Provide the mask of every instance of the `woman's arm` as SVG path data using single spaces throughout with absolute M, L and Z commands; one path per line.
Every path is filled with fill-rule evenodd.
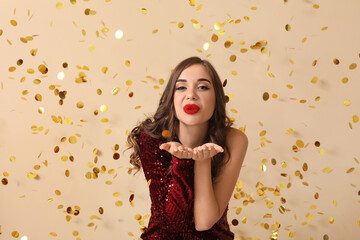
M 211 158 L 208 158 L 195 160 L 194 171 L 194 193 L 195 191 L 194 200 L 194 210 L 195 226 L 198 231 L 202 231 L 210 229 L 222 216 L 227 206 L 233 192 L 246 152 L 248 144 L 248 140 L 245 134 L 237 129 L 231 128 L 228 133 L 226 143 L 231 154 L 228 162 L 222 169 L 214 184 L 212 183 L 211 176 Z M 228 158 L 228 154 L 226 151 L 224 158 Z M 210 152 L 214 150 L 206 150 Z M 204 152 L 203 155 L 207 155 Z

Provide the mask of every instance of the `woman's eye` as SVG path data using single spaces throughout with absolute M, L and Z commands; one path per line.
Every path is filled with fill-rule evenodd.
M 208 87 L 203 85 L 204 86 L 199 86 L 199 88 L 205 90 L 210 89 Z
M 182 90 L 187 89 L 183 86 L 179 86 L 181 87 L 177 87 L 176 90 Z

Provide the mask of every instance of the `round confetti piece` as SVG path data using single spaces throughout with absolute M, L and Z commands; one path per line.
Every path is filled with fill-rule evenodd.
M 356 68 L 357 66 L 357 64 L 355 63 L 353 63 L 349 65 L 349 69 L 352 70 Z
M 71 144 L 75 144 L 77 142 L 77 138 L 74 136 L 70 136 L 68 140 Z
M 115 38 L 117 39 L 121 39 L 123 36 L 123 31 L 121 30 L 117 30 L 115 33 Z
M 266 101 L 269 99 L 269 93 L 268 92 L 264 92 L 263 95 L 263 100 Z
M 1 181 L 3 185 L 7 185 L 8 183 L 8 179 L 7 178 L 3 178 Z
M 346 84 L 347 83 L 349 79 L 347 77 L 343 77 L 345 78 L 342 78 L 341 82 L 342 80 L 342 83 Z
M 11 20 L 10 23 L 12 26 L 17 26 L 18 24 L 16 20 Z
M 344 103 L 345 106 L 350 106 L 351 104 L 350 100 L 345 100 Z
M 352 121 L 355 123 L 359 122 L 359 116 L 357 115 L 353 115 L 352 117 Z
M 102 112 L 106 112 L 108 109 L 107 105 L 101 105 L 100 108 L 101 113 Z
M 207 41 L 205 44 L 204 42 L 203 49 L 206 51 L 209 49 L 210 45 Z
M 96 48 L 93 44 L 90 44 L 88 47 L 89 51 L 91 52 L 95 52 Z
M 27 174 L 27 176 L 29 179 L 33 179 L 37 177 L 37 175 L 38 174 L 34 173 L 31 172 Z
M 218 36 L 215 34 L 213 34 L 211 38 L 211 41 L 216 42 L 218 41 Z
M 141 11 L 142 14 L 146 15 L 148 12 L 146 8 L 142 8 Z
M 56 5 L 57 10 L 58 9 L 62 9 L 63 7 L 63 3 L 61 2 L 57 2 Z

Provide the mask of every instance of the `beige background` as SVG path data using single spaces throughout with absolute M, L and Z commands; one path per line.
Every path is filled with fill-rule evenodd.
M 360 127 L 356 117 L 360 115 L 360 90 L 359 67 L 350 70 L 350 64 L 360 65 L 359 1 L 316 0 L 263 1 L 255 0 L 197 1 L 192 7 L 187 0 L 89 1 L 59 1 L 64 5 L 58 10 L 56 1 L 3 1 L 0 10 L 0 77 L 0 171 L 2 182 L 8 181 L 8 185 L 0 184 L 0 239 L 16 239 L 11 235 L 27 236 L 29 240 L 58 239 L 139 239 L 141 226 L 147 226 L 150 203 L 144 174 L 128 175 L 130 151 L 124 153 L 126 132 L 155 110 L 172 68 L 184 58 L 196 55 L 212 62 L 223 80 L 227 79 L 226 94 L 232 97 L 227 106 L 229 116 L 235 119 L 235 127 L 245 131 L 249 139 L 249 148 L 239 179 L 237 192 L 241 198 L 232 197 L 229 204 L 229 224 L 235 219 L 240 223 L 230 226 L 237 239 L 268 239 L 272 234 L 271 226 L 276 222 L 280 223 L 279 239 L 355 239 L 360 235 L 360 164 Z M 105 166 L 106 170 L 95 179 L 88 179 L 84 176 L 95 167 Z M 54 84 L 59 91 L 67 91 L 63 106 L 58 105 L 60 97 L 48 88 Z M 263 39 L 268 42 L 263 52 L 250 47 Z M 80 215 L 68 214 L 66 208 L 80 206 Z M 113 160 L 114 144 L 119 144 L 120 160 Z M 40 64 L 45 64 L 49 71 L 44 75 L 37 69 Z M 80 84 L 74 81 L 83 72 L 87 81 Z M 120 39 L 115 38 L 116 30 L 123 30 L 124 36 Z M 269 100 L 263 101 L 263 92 L 271 94 Z M 64 123 L 56 123 L 51 116 L 60 117 Z M 61 71 L 66 75 L 62 81 L 56 77 Z M 85 106 L 81 110 L 75 105 L 81 100 Z M 73 145 L 68 141 L 74 135 L 78 141 Z M 220 30 L 213 27 L 215 23 L 224 23 Z M 233 43 L 228 49 L 223 44 L 231 39 Z M 29 36 L 34 38 L 26 43 L 20 40 Z M 114 87 L 121 88 L 116 95 L 111 94 Z M 89 15 L 84 14 L 87 8 L 96 12 Z M 216 43 L 211 40 L 214 33 L 219 37 Z M 37 49 L 36 56 L 31 56 L 30 49 Z M 41 94 L 42 101 L 35 100 L 35 94 Z M 129 202 L 130 195 L 134 193 L 133 206 Z M 207 41 L 210 45 L 207 51 L 202 47 Z M 109 109 L 103 112 L 99 109 L 105 104 Z M 75 161 L 62 161 L 71 155 Z M 136 214 L 141 214 L 142 222 L 135 219 Z M 230 62 L 231 55 L 236 55 L 236 61 Z M 318 78 L 317 83 L 310 83 L 314 76 Z M 280 190 L 279 196 L 273 195 L 276 188 Z M 34 79 L 41 79 L 41 84 L 34 84 Z M 183 22 L 184 28 L 178 28 L 178 22 Z M 285 24 L 290 24 L 290 31 L 285 30 Z M 45 110 L 41 115 L 38 111 L 40 106 Z M 37 177 L 32 179 L 27 176 L 36 173 Z M 22 65 L 16 65 L 19 59 L 24 60 Z M 121 207 L 114 205 L 118 201 L 123 202 Z M 315 141 L 321 142 L 319 148 L 314 145 Z M 106 74 L 101 70 L 105 67 L 109 68 Z M 129 80 L 133 81 L 130 87 L 125 83 Z M 337 59 L 341 62 L 335 65 L 333 59 Z M 344 105 L 346 100 L 351 101 L 349 106 Z M 96 51 L 88 50 L 92 44 Z M 99 206 L 105 210 L 101 216 Z M 62 66 L 64 62 L 68 63 L 67 69 Z M 347 76 L 348 83 L 341 82 Z M 58 145 L 59 153 L 53 152 Z M 10 24 L 15 19 L 17 26 Z M 241 49 L 249 50 L 242 54 Z M 292 149 L 297 145 L 298 151 Z

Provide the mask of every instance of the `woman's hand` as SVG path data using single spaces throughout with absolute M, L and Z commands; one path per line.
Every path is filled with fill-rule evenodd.
M 222 147 L 216 144 L 212 143 L 207 143 L 193 149 L 184 146 L 177 142 L 167 142 L 169 143 L 164 143 L 160 145 L 160 149 L 168 151 L 171 154 L 176 157 L 180 159 L 191 159 L 198 161 L 202 161 L 208 159 L 210 159 L 218 153 L 224 151 Z
M 216 144 L 212 143 L 207 143 L 193 149 L 193 157 L 192 155 L 193 160 L 198 161 L 203 161 L 207 159 L 210 159 L 218 153 L 224 151 L 222 147 Z
M 167 151 L 174 156 L 180 159 L 191 159 L 193 154 L 193 152 L 191 148 L 184 147 L 184 146 L 177 142 L 168 142 L 160 145 L 160 149 L 162 150 L 166 150 Z

